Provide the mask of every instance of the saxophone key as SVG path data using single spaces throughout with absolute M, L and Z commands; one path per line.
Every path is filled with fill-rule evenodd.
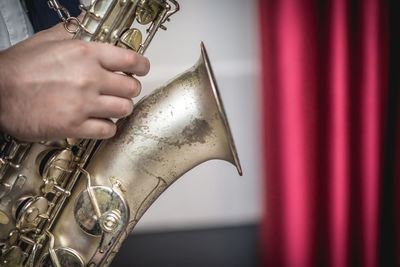
M 142 42 L 142 36 L 141 32 L 137 29 L 136 28 L 132 28 L 132 29 L 127 30 L 122 36 L 120 39 L 120 43 L 124 45 L 127 48 L 129 48 L 135 51 L 138 51 Z
M 7 225 L 10 221 L 10 219 L 6 213 L 1 210 L 0 211 L 0 225 Z
M 34 229 L 42 220 L 46 216 L 47 210 L 49 206 L 48 200 L 46 198 L 39 196 L 29 198 L 21 203 L 22 207 L 17 208 L 17 215 L 16 213 L 17 221 L 17 227 L 20 229 L 30 228 Z
M 136 11 L 136 18 L 139 23 L 143 25 L 145 25 L 153 21 L 159 13 L 161 8 L 161 7 L 158 1 L 150 0 L 152 1 L 142 0 L 141 0 Z
M 89 190 L 82 191 L 75 202 L 74 211 L 74 216 L 76 221 L 82 230 L 90 235 L 98 236 L 104 233 L 115 233 L 121 230 L 127 222 L 128 215 L 128 208 L 123 197 L 118 193 L 110 188 L 103 186 L 95 186 L 90 188 L 93 191 L 100 214 L 98 216 L 93 205 Z
M 62 150 L 52 149 L 44 151 L 37 157 L 36 161 L 36 165 L 39 173 L 42 177 L 44 183 L 41 187 L 41 189 L 44 194 L 52 193 L 59 194 L 63 194 L 69 196 L 71 192 L 69 192 L 62 187 L 64 181 L 69 174 L 74 170 L 75 160 L 76 158 L 71 148 L 69 147 Z
M 20 239 L 20 232 L 16 229 L 14 230 L 12 230 L 9 234 L 7 242 L 8 247 L 11 247 L 17 244 L 17 243 Z

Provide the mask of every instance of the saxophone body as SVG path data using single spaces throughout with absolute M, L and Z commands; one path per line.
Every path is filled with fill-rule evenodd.
M 241 175 L 240 164 L 218 89 L 204 45 L 201 43 L 201 56 L 194 66 L 157 89 L 137 103 L 132 114 L 128 117 L 117 122 L 117 135 L 108 140 L 82 140 L 70 139 L 30 144 L 19 142 L 6 135 L 0 145 L 0 266 L 108 266 L 124 241 L 144 213 L 151 205 L 169 186 L 186 172 L 201 163 L 211 159 L 222 159 L 234 164 Z M 95 0 L 89 8 L 74 38 L 82 40 L 104 42 L 134 50 L 143 55 L 158 29 L 166 29 L 164 25 L 172 14 L 179 10 L 179 4 L 173 0 Z M 147 25 L 147 35 L 144 39 L 140 30 L 131 27 L 136 23 Z

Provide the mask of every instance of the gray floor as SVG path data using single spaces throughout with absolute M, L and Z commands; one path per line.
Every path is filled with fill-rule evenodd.
M 257 228 L 254 224 L 237 227 L 208 229 L 162 233 L 134 234 L 127 239 L 121 249 L 111 266 L 116 267 L 130 266 L 139 267 L 204 267 L 254 267 L 258 266 L 257 233 Z

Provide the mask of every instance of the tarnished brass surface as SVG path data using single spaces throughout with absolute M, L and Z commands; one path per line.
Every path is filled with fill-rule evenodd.
M 130 210 L 129 221 L 120 238 L 111 251 L 107 261 L 101 264 L 108 265 L 124 240 L 144 213 L 157 198 L 163 192 L 175 181 L 194 166 L 211 159 L 220 159 L 228 161 L 235 165 L 241 174 L 241 169 L 232 138 L 226 125 L 226 116 L 223 110 L 215 82 L 210 75 L 211 71 L 203 49 L 202 56 L 194 66 L 137 103 L 132 115 L 118 123 L 117 135 L 109 140 L 103 141 L 88 165 L 86 170 L 91 174 L 92 186 L 99 185 L 109 187 L 123 196 Z M 76 189 L 71 196 L 69 203 L 60 216 L 59 222 L 54 229 L 54 235 L 59 237 L 55 247 L 68 247 L 81 252 L 81 256 L 88 260 L 97 248 L 101 236 L 83 235 L 78 223 L 71 224 L 70 218 L 74 211 L 74 206 L 70 203 L 77 203 L 78 196 L 86 189 L 86 183 L 84 179 L 80 179 L 76 185 Z
M 158 197 L 163 192 L 187 171 L 205 161 L 212 159 L 221 159 L 234 164 L 241 175 L 242 171 L 226 116 L 209 60 L 203 44 L 201 44 L 201 55 L 197 63 L 191 68 L 159 88 L 136 104 L 132 115 L 119 121 L 116 136 L 108 140 L 85 140 L 73 139 L 27 144 L 18 142 L 8 136 L 0 137 L 0 266 L 108 266 L 119 249 L 122 243 L 144 213 Z M 104 42 L 134 50 L 143 54 L 159 28 L 163 29 L 170 16 L 179 10 L 179 4 L 174 0 L 95 0 L 87 12 L 75 37 L 82 40 Z M 143 40 L 141 31 L 132 27 L 136 23 L 149 25 Z

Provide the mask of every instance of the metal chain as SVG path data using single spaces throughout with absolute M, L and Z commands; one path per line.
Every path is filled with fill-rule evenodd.
M 50 9 L 55 10 L 58 15 L 60 19 L 64 22 L 64 28 L 70 33 L 74 34 L 82 27 L 81 23 L 76 17 L 72 17 L 67 9 L 58 2 L 58 0 L 48 0 L 47 3 Z M 72 25 L 73 27 L 70 26 Z

